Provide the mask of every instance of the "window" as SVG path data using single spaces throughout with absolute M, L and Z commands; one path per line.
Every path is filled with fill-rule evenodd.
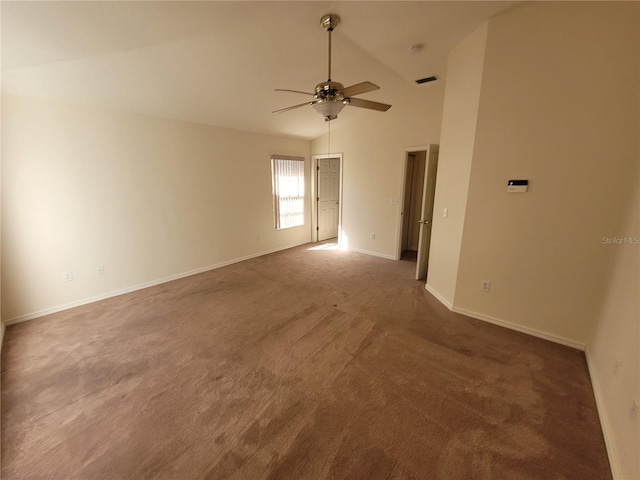
M 304 225 L 304 189 L 305 185 L 304 170 L 304 158 L 279 156 L 272 156 L 271 160 L 272 178 L 272 185 L 274 204 L 275 229 L 282 229 Z

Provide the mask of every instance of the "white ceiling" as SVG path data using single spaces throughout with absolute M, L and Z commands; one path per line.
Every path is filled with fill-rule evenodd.
M 488 18 L 519 3 L 499 1 L 443 2 L 419 1 L 400 2 L 364 1 L 305 2 L 301 1 L 216 2 L 202 1 L 8 2 L 1 1 L 2 90 L 7 93 L 64 100 L 90 105 L 262 133 L 314 138 L 326 132 L 325 120 L 310 107 L 275 115 L 271 111 L 313 99 L 296 93 L 274 92 L 275 87 L 312 92 L 316 84 L 327 79 L 327 34 L 319 23 L 325 13 L 337 13 L 342 21 L 333 33 L 333 80 L 348 86 L 368 79 L 382 88 L 360 97 L 392 104 L 411 97 L 411 91 L 430 88 L 432 84 L 416 85 L 414 80 L 431 75 L 446 76 L 446 58 L 451 48 Z M 385 114 L 347 106 L 338 121 L 351 121 L 363 115 Z M 408 48 L 417 42 L 425 45 L 421 53 L 410 55 Z

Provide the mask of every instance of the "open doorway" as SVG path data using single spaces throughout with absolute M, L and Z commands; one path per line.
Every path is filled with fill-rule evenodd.
M 402 206 L 400 213 L 400 223 L 397 258 L 416 263 L 415 279 L 425 279 L 427 273 L 432 221 L 438 157 L 438 145 L 431 145 L 405 149 Z
M 402 207 L 402 216 L 401 259 L 405 259 L 415 261 L 417 258 L 419 235 L 419 224 L 423 194 L 423 186 L 426 163 L 426 150 L 420 150 L 422 151 L 406 152 L 406 167 L 404 183 L 404 195 Z

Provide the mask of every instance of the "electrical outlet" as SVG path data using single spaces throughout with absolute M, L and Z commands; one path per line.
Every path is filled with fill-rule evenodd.
M 370 238 L 371 240 L 375 240 L 376 236 L 376 234 L 372 232 L 371 234 L 370 232 Z
M 491 283 L 492 282 L 483 280 L 481 283 L 480 290 L 483 292 L 490 292 L 491 287 Z
M 443 218 L 447 218 L 448 216 L 448 208 L 443 208 L 443 210 L 442 214 Z
M 103 266 L 99 266 L 96 271 L 97 273 L 97 275 L 105 275 L 105 267 Z
M 73 281 L 74 278 L 73 273 L 71 270 L 67 270 L 63 272 L 63 279 L 66 283 L 67 282 Z

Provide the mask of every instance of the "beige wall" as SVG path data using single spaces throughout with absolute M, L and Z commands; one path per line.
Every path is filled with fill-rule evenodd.
M 484 24 L 454 48 L 450 54 L 448 64 L 437 177 L 427 285 L 428 290 L 449 306 L 453 305 L 458 271 L 458 267 L 467 199 L 467 195 L 475 137 L 488 24 Z M 446 207 L 448 214 L 447 218 L 443 217 L 443 211 Z
M 626 216 L 611 233 L 610 237 L 630 238 L 632 243 L 612 243 L 604 247 L 612 252 L 613 260 L 603 275 L 606 280 L 603 299 L 596 314 L 597 322 L 594 333 L 587 350 L 590 370 L 608 442 L 612 445 L 613 464 L 619 478 L 627 479 L 640 478 L 640 431 L 639 412 L 632 414 L 633 399 L 640 403 L 640 255 L 640 248 L 636 242 L 640 239 L 640 185 L 636 185 L 635 195 L 626 212 Z
M 602 247 L 601 238 L 614 231 L 621 214 L 628 208 L 637 179 L 630 172 L 636 171 L 638 159 L 638 52 L 636 37 L 638 28 L 637 3 L 611 5 L 601 2 L 565 2 L 525 5 L 490 21 L 464 231 L 454 303 L 457 307 L 521 325 L 585 345 L 593 329 L 605 282 L 602 272 L 611 261 L 611 250 Z M 524 194 L 507 194 L 506 181 L 512 178 L 530 179 L 530 191 Z M 482 279 L 493 282 L 490 294 L 481 292 L 479 286 Z
M 389 258 L 395 258 L 399 247 L 401 226 L 400 210 L 402 205 L 402 193 L 405 147 L 422 146 L 439 141 L 444 85 L 440 82 L 416 86 L 411 96 L 392 98 L 384 96 L 385 78 L 375 78 L 382 88 L 375 100 L 391 103 L 393 107 L 386 112 L 364 111 L 355 122 L 349 122 L 350 106 L 341 113 L 337 120 L 331 122 L 331 153 L 343 153 L 343 182 L 342 227 L 350 249 Z M 327 135 L 312 141 L 312 154 L 327 154 L 328 140 Z M 370 239 L 370 233 L 376 233 L 375 241 Z M 387 81 L 405 81 L 391 78 Z M 392 199 L 397 199 L 397 204 L 392 204 Z
M 5 332 L 5 325 L 2 314 L 2 300 L 0 294 L 0 353 L 1 353 L 3 344 L 3 340 Z M 2 156 L 0 151 L 0 251 L 1 253 L 2 235 L 1 237 L 2 225 L 2 220 L 1 222 L 2 214 L 1 208 L 2 188 Z M 1 119 L 0 122 L 0 145 L 2 145 L 2 136 Z M 2 100 L 0 95 L 0 113 L 2 110 Z M 0 253 L 0 273 L 1 271 L 2 257 Z M 1 291 L 1 274 L 0 276 L 0 293 Z M 1 369 L 1 359 L 0 361 L 0 371 Z M 1 454 L 0 456 L 0 466 L 1 464 Z
M 434 239 L 444 240 L 432 243 L 432 258 L 442 261 L 437 278 L 432 264 L 428 282 L 436 294 L 456 311 L 586 349 L 615 478 L 638 478 L 639 422 L 631 413 L 633 399 L 638 400 L 640 372 L 638 326 L 639 293 L 638 246 L 633 240 L 638 236 L 638 206 L 640 106 L 640 4 L 634 3 L 590 2 L 529 3 L 489 20 L 475 130 L 456 146 L 451 145 L 462 132 L 446 120 L 457 113 L 447 85 L 441 148 L 444 169 L 452 148 L 472 147 L 468 191 L 462 181 L 450 182 L 453 172 L 438 173 L 439 210 L 444 196 L 467 198 L 462 230 L 447 229 L 445 220 L 434 224 Z M 478 62 L 475 56 L 458 57 L 452 52 L 448 82 L 460 103 L 466 91 L 454 92 L 452 85 L 464 79 L 465 68 L 455 71 L 456 60 L 468 69 Z M 529 179 L 530 191 L 521 195 L 506 193 L 507 179 Z M 631 237 L 631 244 L 606 245 L 602 237 Z M 479 291 L 482 279 L 493 282 L 489 294 Z M 461 243 L 459 259 L 450 246 Z
M 281 231 L 273 230 L 270 167 L 270 157 L 273 153 L 306 157 L 309 172 L 310 159 L 309 142 L 69 105 L 56 102 L 8 96 L 3 98 L 2 109 L 2 260 L 2 317 L 7 321 L 157 281 L 253 255 L 310 241 L 310 217 L 308 209 L 305 226 Z M 73 270 L 74 281 L 63 282 L 63 271 Z M 105 266 L 106 275 L 97 275 L 98 266 Z

